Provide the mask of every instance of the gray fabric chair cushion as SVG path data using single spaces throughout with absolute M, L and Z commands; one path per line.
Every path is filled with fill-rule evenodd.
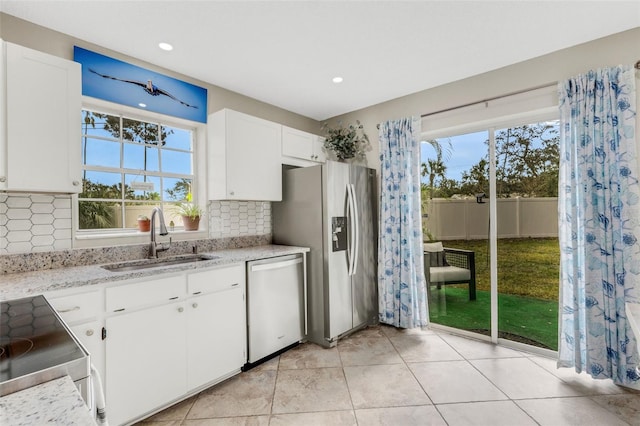
M 462 281 L 466 281 L 470 279 L 470 270 L 453 266 L 448 266 L 444 267 L 430 267 L 430 282 L 441 282 Z
M 423 249 L 425 253 L 428 253 L 429 257 L 429 267 L 439 267 L 448 266 L 450 265 L 446 262 L 446 258 L 442 242 L 436 242 L 432 243 L 423 243 Z

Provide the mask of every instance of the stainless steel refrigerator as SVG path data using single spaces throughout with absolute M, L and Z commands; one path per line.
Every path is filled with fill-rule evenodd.
M 328 161 L 324 165 L 283 170 L 283 201 L 273 203 L 273 243 L 309 247 L 308 262 L 308 340 L 326 347 L 334 346 L 339 338 L 365 325 L 377 323 L 377 227 L 375 170 L 345 163 Z

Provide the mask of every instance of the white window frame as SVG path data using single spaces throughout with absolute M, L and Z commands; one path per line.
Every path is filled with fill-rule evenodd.
M 148 122 L 159 122 L 164 125 L 193 130 L 193 174 L 192 189 L 193 201 L 205 210 L 205 219 L 200 222 L 199 231 L 186 231 L 179 229 L 169 233 L 173 241 L 188 240 L 208 238 L 207 190 L 206 165 L 206 137 L 207 131 L 206 124 L 178 118 L 100 100 L 88 97 L 83 97 L 83 109 L 138 120 Z M 110 229 L 79 230 L 79 195 L 75 194 L 72 197 L 72 235 L 73 247 L 78 248 L 141 243 L 149 242 L 149 233 L 141 233 L 136 230 L 124 228 Z M 81 125 L 80 116 L 77 125 Z M 163 240 L 169 237 L 158 237 Z

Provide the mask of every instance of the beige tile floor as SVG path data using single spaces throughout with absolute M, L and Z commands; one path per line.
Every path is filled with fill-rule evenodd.
M 162 425 L 278 425 L 330 426 L 337 425 L 394 425 L 488 425 L 493 426 L 560 425 L 640 425 L 640 393 L 615 386 L 609 381 L 596 381 L 567 369 L 557 370 L 554 360 L 466 338 L 429 330 L 399 330 L 385 325 L 363 330 L 339 342 L 336 348 L 324 349 L 310 343 L 303 344 L 257 367 L 210 388 L 141 422 L 139 426 Z

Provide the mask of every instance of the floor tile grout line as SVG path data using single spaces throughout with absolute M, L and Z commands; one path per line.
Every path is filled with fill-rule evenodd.
M 636 398 L 640 393 L 624 390 L 619 393 L 613 393 L 603 392 L 599 390 L 595 393 L 584 394 L 582 388 L 578 389 L 578 395 L 567 395 L 520 398 L 512 398 L 479 369 L 476 364 L 485 362 L 520 359 L 528 359 L 527 365 L 541 369 L 564 385 L 575 388 L 569 380 L 571 378 L 557 376 L 540 362 L 536 362 L 538 358 L 546 358 L 540 354 L 532 354 L 528 356 L 502 356 L 483 358 L 474 358 L 466 356 L 438 333 L 430 333 L 426 335 L 436 335 L 448 345 L 461 359 L 454 360 L 418 361 L 407 361 L 401 354 L 398 346 L 392 341 L 396 337 L 409 336 L 414 333 L 394 333 L 388 334 L 379 327 L 380 333 L 357 337 L 350 337 L 355 340 L 360 339 L 379 339 L 386 338 L 393 349 L 400 362 L 391 364 L 386 363 L 374 364 L 367 364 L 349 366 L 345 365 L 343 357 L 338 344 L 335 349 L 337 353 L 339 364 L 351 403 L 351 409 L 319 411 L 312 411 L 308 413 L 329 412 L 351 412 L 358 425 L 357 410 L 386 409 L 404 407 L 433 406 L 442 420 L 448 424 L 439 408 L 449 405 L 458 404 L 475 404 L 508 401 L 516 406 L 522 412 L 535 423 L 540 424 L 520 404 L 526 401 L 585 399 L 592 401 L 600 407 L 623 422 L 628 423 L 624 413 L 608 409 L 609 405 L 605 406 L 605 398 L 621 399 L 627 397 Z M 394 405 L 381 407 L 369 407 L 356 409 L 353 400 L 352 390 L 348 383 L 345 368 L 350 367 L 361 367 L 373 365 L 381 366 L 396 365 L 403 365 L 410 373 L 431 404 L 417 404 L 398 406 Z M 432 364 L 438 362 L 467 362 L 486 380 L 508 399 L 502 400 L 468 401 L 434 403 L 411 368 L 415 364 Z M 285 369 L 281 368 L 282 356 L 278 356 L 271 396 L 269 414 L 267 414 L 267 421 L 269 425 L 274 415 L 273 410 L 280 371 Z M 207 390 L 203 390 L 191 396 L 192 400 L 182 419 L 178 421 L 182 424 L 187 424 L 191 412 Z M 311 370 L 331 367 L 310 367 L 305 367 L 286 370 Z M 260 417 L 257 415 L 231 416 L 225 418 L 246 417 Z M 303 414 L 308 412 L 280 413 L 281 414 Z M 484 342 L 470 339 L 479 344 L 484 344 Z M 602 403 L 595 402 L 598 399 L 602 399 Z M 465 350 L 466 354 L 471 352 Z
M 277 362 L 278 364 L 275 370 L 276 371 L 275 378 L 271 395 L 271 400 L 269 412 L 268 417 L 268 424 L 272 423 L 271 422 L 271 419 L 274 414 L 273 413 L 273 407 L 275 400 L 277 386 L 280 373 L 280 363 L 282 354 L 277 357 Z

